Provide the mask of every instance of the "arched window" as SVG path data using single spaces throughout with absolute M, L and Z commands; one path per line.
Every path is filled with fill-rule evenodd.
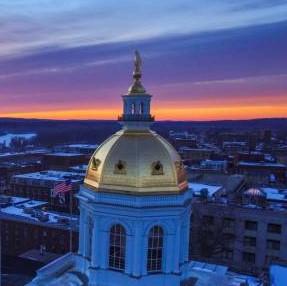
M 143 114 L 144 112 L 144 104 L 142 101 L 140 104 L 140 109 L 139 107 L 140 111 L 140 114 Z
M 125 258 L 126 238 L 126 233 L 124 227 L 119 224 L 117 224 L 111 227 L 110 234 L 110 238 L 109 259 L 109 267 L 113 269 L 120 270 L 124 270 L 125 268 Z
M 136 110 L 135 103 L 132 103 L 131 108 L 131 114 L 135 114 L 136 112 Z
M 155 226 L 150 230 L 148 238 L 148 245 L 147 266 L 147 271 L 151 273 L 152 272 L 160 272 L 162 271 L 162 267 L 163 247 L 163 231 L 161 227 L 159 226 Z

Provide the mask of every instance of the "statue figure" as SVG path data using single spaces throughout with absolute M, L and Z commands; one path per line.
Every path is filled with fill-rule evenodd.
M 136 49 L 135 53 L 134 62 L 134 75 L 141 75 L 141 71 L 142 61 L 139 53 Z
M 139 53 L 136 49 L 134 59 L 134 66 L 133 77 L 134 81 L 133 83 L 128 90 L 129 94 L 132 94 L 137 93 L 135 94 L 141 93 L 145 93 L 145 90 L 140 80 L 142 75 L 141 71 L 142 61 Z

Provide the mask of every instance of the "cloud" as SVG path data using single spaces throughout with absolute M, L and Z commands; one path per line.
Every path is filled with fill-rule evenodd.
M 150 0 L 142 1 L 125 0 L 121 1 L 116 0 L 98 1 L 88 0 L 84 1 L 78 0 L 65 0 L 61 1 L 55 0 L 4 0 L 0 2 L 1 17 L 0 15 L 1 30 L 0 39 L 1 43 L 0 56 L 5 57 L 34 53 L 38 49 L 48 48 L 85 46 L 149 39 L 170 35 L 185 34 L 192 34 L 209 31 L 276 22 L 286 20 L 287 5 L 286 1 L 248 0 L 235 1 L 223 0 L 198 0 L 194 1 L 184 0 L 178 0 L 154 1 Z
M 234 85 L 250 83 L 256 84 L 259 83 L 265 83 L 265 85 L 268 81 L 269 83 L 274 82 L 278 82 L 278 80 L 282 80 L 286 81 L 287 77 L 287 74 L 278 74 L 274 75 L 270 75 L 254 76 L 238 78 L 225 79 L 217 80 L 199 81 L 191 83 L 194 85 L 231 85 L 236 84 Z M 185 84 L 187 83 L 183 83 L 181 84 Z

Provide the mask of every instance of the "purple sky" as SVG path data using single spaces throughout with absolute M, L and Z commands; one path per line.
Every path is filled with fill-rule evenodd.
M 147 1 L 143 7 L 129 6 L 130 1 L 124 1 L 122 7 L 115 1 L 99 4 L 99 10 L 91 1 L 82 7 L 79 1 L 68 1 L 57 10 L 50 3 L 55 1 L 42 0 L 44 7 L 38 9 L 35 1 L 31 0 L 26 12 L 18 0 L 13 4 L 9 4 L 7 0 L 0 9 L 6 11 L 0 22 L 4 23 L 0 37 L 4 44 L 0 49 L 0 108 L 2 116 L 65 118 L 115 118 L 121 107 L 120 93 L 125 93 L 131 82 L 133 52 L 136 48 L 141 52 L 144 64 L 143 69 L 143 82 L 147 90 L 153 94 L 154 113 L 161 119 L 214 119 L 268 117 L 284 117 L 287 113 L 287 1 L 267 1 L 263 0 L 235 1 L 216 0 L 194 1 L 197 5 L 182 0 L 175 4 L 168 0 L 165 8 Z M 118 9 L 133 13 L 139 8 L 144 9 L 130 19 L 122 20 Z M 112 12 L 113 18 L 106 12 L 112 7 Z M 199 3 L 205 2 L 210 5 L 205 6 Z M 98 16 L 101 21 L 93 20 Z

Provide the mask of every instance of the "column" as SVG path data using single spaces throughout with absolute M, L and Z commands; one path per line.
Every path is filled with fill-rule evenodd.
M 174 253 L 175 249 L 174 249 L 170 252 L 169 252 L 172 247 L 173 249 L 174 243 L 174 235 L 170 234 L 166 234 L 166 244 L 164 252 L 164 254 L 163 258 L 167 259 L 166 260 L 165 271 L 166 273 L 170 273 L 173 272 L 173 257 L 172 253 Z
M 99 232 L 99 244 L 100 242 L 99 254 L 100 264 L 100 268 L 105 269 L 109 268 L 108 267 L 109 246 L 109 231 L 105 231 L 100 229 Z
M 169 249 L 169 253 L 172 253 L 173 250 L 174 254 L 174 265 L 173 270 L 175 273 L 179 273 L 180 271 L 179 266 L 180 250 L 180 246 L 181 234 L 180 232 L 181 228 L 179 222 L 176 231 L 176 233 L 174 239 L 174 245 L 173 249 Z
M 142 261 L 143 255 L 142 257 L 143 252 L 142 237 L 142 227 L 140 223 L 137 223 L 135 227 L 135 235 L 133 236 L 134 246 L 133 253 L 132 251 L 133 257 L 133 270 L 132 272 L 133 276 L 137 277 L 141 276 L 141 267 Z
M 92 235 L 92 242 L 91 261 L 91 265 L 96 268 L 100 266 L 100 256 L 99 252 L 101 245 L 100 246 L 99 235 L 99 219 L 100 218 L 96 217 L 94 219 Z
M 186 217 L 187 222 L 186 226 L 185 241 L 185 245 L 184 243 L 185 247 L 184 258 L 184 262 L 188 262 L 189 260 L 189 251 L 190 239 L 189 235 L 190 237 L 190 231 L 191 223 L 190 219 L 191 215 L 191 212 L 188 212 L 188 215 Z
M 90 253 L 90 234 L 89 230 L 90 226 L 89 220 L 89 215 L 85 215 L 84 228 L 84 256 L 88 258 Z
M 79 235 L 79 245 L 78 254 L 80 255 L 84 255 L 85 239 L 85 235 L 84 237 L 85 231 L 85 217 L 86 213 L 85 208 L 84 210 L 83 207 L 80 210 L 80 218 Z

